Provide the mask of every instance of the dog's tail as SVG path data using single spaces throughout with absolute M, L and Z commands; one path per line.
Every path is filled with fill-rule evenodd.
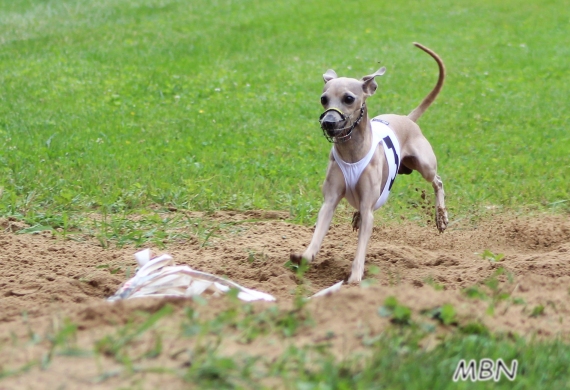
M 439 69 L 439 77 L 437 83 L 433 89 L 423 100 L 408 116 L 412 121 L 416 122 L 421 116 L 435 100 L 442 88 L 444 83 L 445 75 L 445 68 L 443 62 L 439 56 L 434 52 L 426 47 L 418 43 L 414 43 L 414 45 L 430 55 L 437 62 Z

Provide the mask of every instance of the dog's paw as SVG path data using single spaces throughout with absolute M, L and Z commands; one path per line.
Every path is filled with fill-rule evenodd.
M 359 284 L 362 280 L 362 276 L 355 275 L 353 272 L 348 279 L 347 283 L 348 282 L 350 284 Z
M 295 264 L 300 264 L 302 260 L 302 255 L 297 253 L 291 253 L 290 256 L 290 261 Z
M 295 264 L 300 264 L 302 263 L 304 258 L 302 254 L 295 253 L 291 253 L 290 256 L 290 261 Z M 304 260 L 308 263 L 312 262 L 314 259 L 314 254 L 310 260 L 306 259 Z
M 447 212 L 446 208 L 442 207 L 438 207 L 437 209 L 436 222 L 437 227 L 440 233 L 443 233 L 447 227 L 448 223 L 448 219 Z
M 357 269 L 352 268 L 350 275 L 347 281 L 350 284 L 358 284 L 361 282 L 364 275 L 364 269 L 362 268 L 363 269 L 355 268 Z

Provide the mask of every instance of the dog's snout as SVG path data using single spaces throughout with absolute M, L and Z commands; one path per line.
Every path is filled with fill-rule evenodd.
M 321 121 L 324 122 L 330 122 L 334 123 L 335 122 L 339 122 L 344 119 L 337 110 L 331 110 L 329 111 L 328 111 L 321 117 Z
M 320 120 L 322 128 L 327 131 L 331 131 L 335 129 L 342 120 L 342 119 L 338 112 L 334 111 L 331 111 L 327 112 L 322 116 Z

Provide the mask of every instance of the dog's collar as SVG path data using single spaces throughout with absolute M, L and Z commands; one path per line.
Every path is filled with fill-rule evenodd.
M 351 139 L 352 132 L 356 126 L 358 126 L 364 115 L 365 107 L 364 102 L 361 107 L 359 116 L 356 121 L 353 122 L 351 126 L 347 126 L 337 130 L 341 133 L 348 129 L 344 135 L 336 136 L 332 136 L 328 134 L 326 130 L 322 126 L 322 120 L 325 115 L 330 111 L 334 111 L 340 114 L 341 118 L 341 121 L 347 122 L 352 116 L 347 116 L 340 110 L 336 108 L 330 108 L 323 112 L 319 118 L 319 123 L 321 123 L 321 129 L 323 130 L 323 134 L 328 141 L 332 143 L 342 143 L 346 142 Z

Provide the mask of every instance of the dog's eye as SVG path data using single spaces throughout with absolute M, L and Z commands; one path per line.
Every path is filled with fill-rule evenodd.
M 328 102 L 328 98 L 325 96 L 321 96 L 320 100 L 322 105 L 326 105 Z
M 354 97 L 350 95 L 346 95 L 343 100 L 344 100 L 345 105 L 346 104 L 350 104 L 354 103 L 355 99 Z

